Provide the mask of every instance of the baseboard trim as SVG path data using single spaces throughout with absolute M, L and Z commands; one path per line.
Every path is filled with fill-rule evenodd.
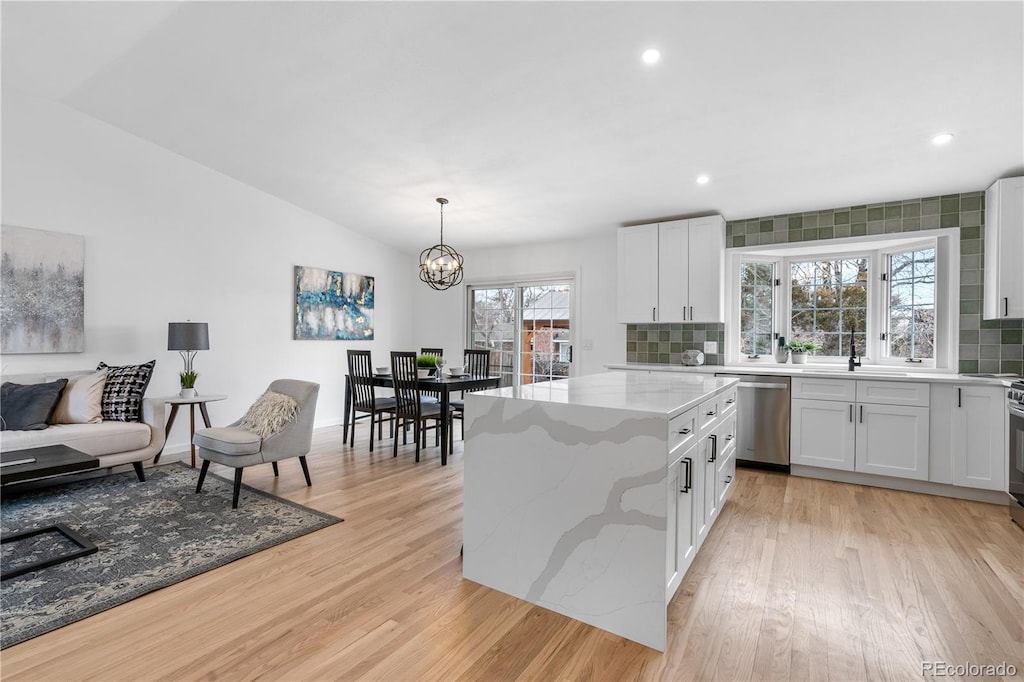
M 977 489 L 932 482 L 897 478 L 792 464 L 790 475 L 827 480 L 837 482 L 870 486 L 967 500 L 1002 505 L 1006 504 L 1007 492 Z

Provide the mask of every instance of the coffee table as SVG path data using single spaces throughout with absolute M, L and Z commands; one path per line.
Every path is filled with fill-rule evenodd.
M 0 455 L 0 486 L 13 483 L 56 475 L 72 473 L 98 468 L 98 460 L 63 444 L 7 452 Z M 52 555 L 47 558 L 0 573 L 0 581 L 32 571 L 38 570 L 97 552 L 99 547 L 61 522 L 52 525 L 28 530 L 0 538 L 0 543 L 5 544 L 48 533 L 57 533 L 68 539 L 76 548 L 70 551 Z

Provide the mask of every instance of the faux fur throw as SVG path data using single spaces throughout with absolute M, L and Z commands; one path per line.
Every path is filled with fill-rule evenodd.
M 265 439 L 280 431 L 287 423 L 294 419 L 298 411 L 298 403 L 290 396 L 268 390 L 252 405 L 240 421 L 239 426 L 255 433 Z

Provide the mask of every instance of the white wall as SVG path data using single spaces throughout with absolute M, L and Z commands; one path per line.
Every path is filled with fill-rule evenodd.
M 195 362 L 200 392 L 229 394 L 229 400 L 208 406 L 215 425 L 237 419 L 273 378 L 288 377 L 320 382 L 317 426 L 341 423 L 346 348 L 372 349 L 375 363 L 386 364 L 388 351 L 417 344 L 408 292 L 419 286 L 414 258 L 57 103 L 4 92 L 2 109 L 2 189 L 0 218 L 4 224 L 84 235 L 86 254 L 86 351 L 78 354 L 0 356 L 3 373 L 89 368 L 100 362 L 127 364 L 158 359 L 148 397 L 176 394 L 182 364 L 178 353 L 165 350 L 168 321 L 208 321 L 212 349 L 199 353 Z M 371 342 L 292 341 L 293 268 L 296 264 L 371 275 L 376 278 L 375 340 Z M 168 453 L 186 448 L 188 418 L 180 415 L 168 444 Z
M 616 322 L 617 291 L 616 278 L 617 260 L 615 231 L 605 236 L 562 242 L 541 243 L 462 252 L 465 258 L 465 284 L 526 280 L 530 277 L 569 272 L 576 274 L 576 308 L 578 315 L 574 322 L 574 369 L 577 376 L 606 371 L 603 364 L 625 362 L 625 325 Z M 464 285 L 442 292 L 432 290 L 425 284 L 417 282 L 416 294 L 417 310 L 415 349 L 425 346 L 443 347 L 450 358 L 458 357 L 465 345 L 467 336 L 465 315 L 466 293 Z M 589 350 L 584 348 L 588 341 L 591 346 Z

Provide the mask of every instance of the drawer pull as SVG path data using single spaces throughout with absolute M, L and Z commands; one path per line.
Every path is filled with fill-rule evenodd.
M 717 413 L 716 409 L 711 411 L 706 412 L 706 416 L 715 416 Z
M 684 428 L 678 431 L 679 436 L 680 435 L 687 435 L 691 433 L 691 429 L 689 428 Z
M 736 399 L 734 398 L 728 398 L 730 399 L 726 400 L 726 404 L 731 404 L 735 403 Z
M 733 477 L 732 476 L 728 476 L 725 478 L 725 482 L 726 484 L 731 483 Z
M 725 439 L 726 441 L 730 441 L 733 440 L 734 436 L 733 434 L 728 434 Z

